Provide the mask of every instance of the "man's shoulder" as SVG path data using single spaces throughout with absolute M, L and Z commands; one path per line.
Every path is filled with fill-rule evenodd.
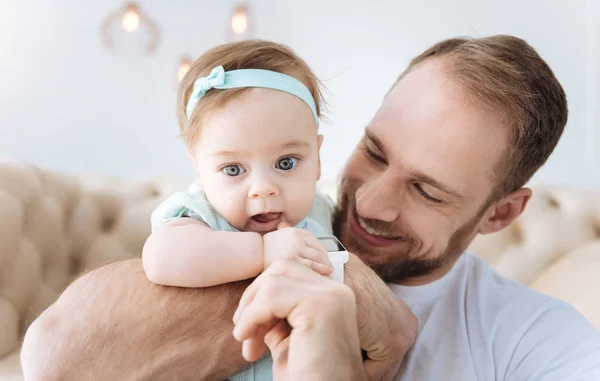
M 531 310 L 536 310 L 543 305 L 556 305 L 564 303 L 554 298 L 536 291 L 522 284 L 512 280 L 502 275 L 493 269 L 480 257 L 467 251 L 466 255 L 466 275 L 467 283 L 466 287 L 476 296 L 475 300 L 479 299 L 483 301 L 495 310 L 501 310 L 523 304 L 531 305 Z
M 475 311 L 479 310 L 479 319 L 491 325 L 502 322 L 501 326 L 496 328 L 501 330 L 508 329 L 513 331 L 520 325 L 525 326 L 540 319 L 544 320 L 549 311 L 571 309 L 568 304 L 550 296 L 543 294 L 500 274 L 489 266 L 483 259 L 471 253 L 466 253 L 467 261 L 465 278 L 467 279 L 466 290 L 468 294 L 467 303 L 472 305 L 466 307 Z
M 478 330 L 489 333 L 485 340 L 494 349 L 496 365 L 503 364 L 502 368 L 506 369 L 506 379 L 529 379 L 536 371 L 560 374 L 566 370 L 577 371 L 577 367 L 590 365 L 589 371 L 596 375 L 600 375 L 600 334 L 594 326 L 568 303 L 538 292 L 501 275 L 487 265 L 482 258 L 467 253 L 469 263 L 467 267 L 468 275 L 467 291 L 470 295 L 467 299 L 467 319 L 478 322 Z M 548 360 L 553 360 L 562 366 L 554 368 L 545 365 Z

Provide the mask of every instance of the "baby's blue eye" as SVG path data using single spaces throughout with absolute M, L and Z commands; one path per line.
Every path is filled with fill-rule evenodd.
M 233 177 L 238 176 L 246 172 L 247 171 L 240 166 L 238 165 L 229 165 L 223 168 L 223 172 L 228 176 L 229 176 Z
M 279 160 L 276 166 L 276 168 L 280 169 L 281 170 L 288 171 L 294 168 L 297 164 L 298 160 L 297 158 L 289 157 L 284 157 Z

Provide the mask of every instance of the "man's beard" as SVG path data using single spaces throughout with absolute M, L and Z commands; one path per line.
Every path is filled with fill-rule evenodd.
M 348 224 L 349 209 L 350 205 L 349 192 L 341 189 L 333 221 L 333 233 L 342 240 L 343 244 L 352 247 L 358 256 L 378 274 L 384 281 L 396 283 L 409 279 L 428 275 L 455 262 L 466 249 L 476 234 L 477 225 L 485 213 L 490 203 L 486 202 L 476 215 L 470 219 L 453 233 L 441 254 L 435 255 L 427 253 L 423 256 L 428 258 L 415 258 L 414 255 L 420 248 L 419 240 L 415 239 L 411 234 L 405 231 L 401 232 L 390 223 L 378 220 L 366 220 L 367 224 L 377 230 L 396 235 L 406 242 L 408 247 L 386 263 L 379 261 L 372 260 L 376 253 L 363 256 L 359 254 L 371 250 L 355 238 L 342 236 L 342 224 Z M 355 207 L 354 201 L 351 207 Z

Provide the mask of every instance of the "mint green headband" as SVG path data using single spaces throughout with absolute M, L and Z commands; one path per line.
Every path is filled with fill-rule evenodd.
M 253 87 L 272 89 L 289 93 L 297 97 L 306 103 L 310 107 L 318 127 L 319 123 L 315 102 L 308 88 L 300 81 L 290 76 L 278 72 L 259 69 L 246 69 L 234 70 L 225 72 L 223 66 L 218 66 L 212 70 L 210 74 L 206 77 L 201 77 L 196 80 L 194 84 L 193 91 L 188 101 L 186 110 L 187 118 L 190 118 L 199 100 L 205 93 L 211 89 L 227 89 Z

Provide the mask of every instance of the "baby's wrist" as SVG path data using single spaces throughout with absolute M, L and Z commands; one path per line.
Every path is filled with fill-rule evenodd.
M 254 232 L 246 232 L 251 235 L 251 240 L 252 244 L 248 246 L 250 249 L 251 254 L 253 258 L 253 262 L 255 265 L 257 275 L 263 271 L 264 265 L 264 243 L 262 235 L 258 233 Z

